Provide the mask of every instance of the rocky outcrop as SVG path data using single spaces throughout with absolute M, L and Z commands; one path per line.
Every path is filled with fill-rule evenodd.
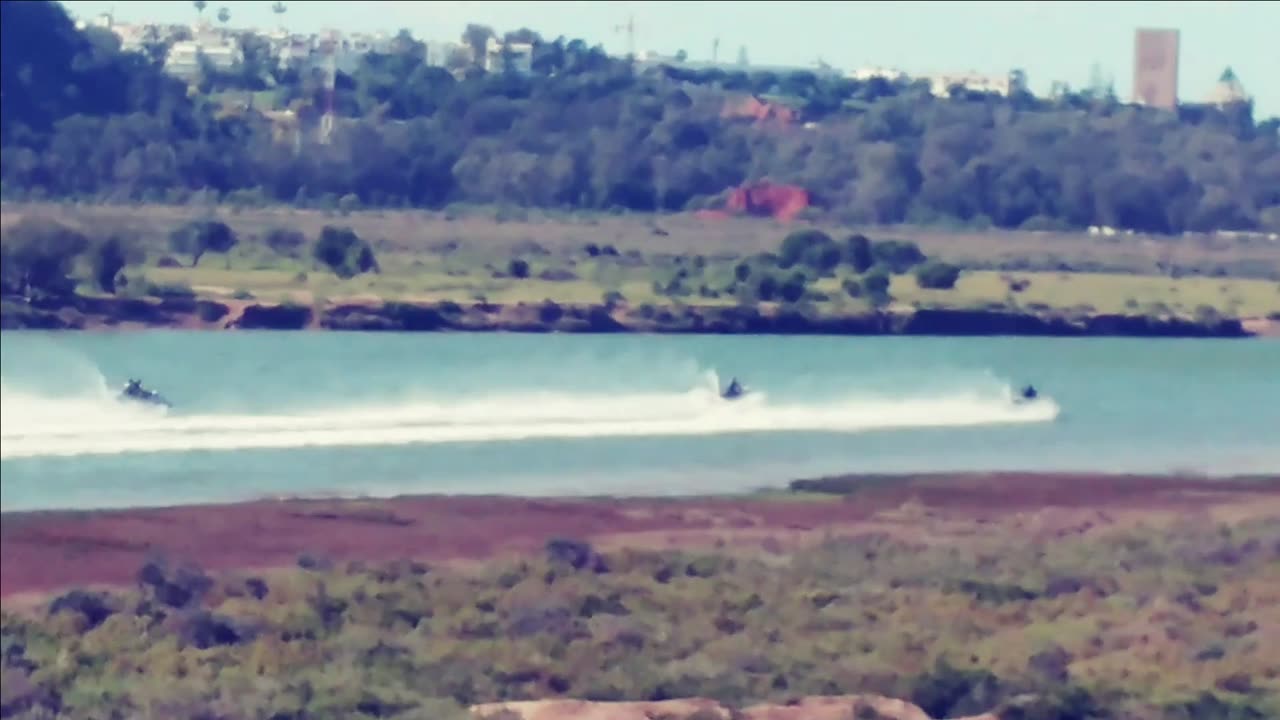
M 989 336 L 997 335 L 1243 338 L 1255 335 L 1237 319 L 1198 320 L 1121 315 L 1066 316 L 1003 311 L 927 309 L 906 313 L 869 313 L 821 317 L 795 309 L 734 306 L 651 306 L 561 305 L 551 302 L 515 305 L 438 303 L 338 303 L 320 309 L 288 304 L 249 304 L 237 314 L 220 302 L 190 298 L 165 299 L 79 298 L 56 306 L 7 301 L 0 308 L 0 326 L 9 329 L 74 329 L 122 326 L 294 330 L 313 328 L 332 330 L 418 332 L 449 331 L 478 332 L 506 332 L 752 334 Z
M 94 298 L 78 296 L 67 300 L 47 300 L 28 302 L 6 299 L 0 306 L 0 327 L 7 329 L 80 329 L 88 327 L 136 326 L 151 327 L 175 327 L 214 322 L 226 316 L 229 310 L 226 305 L 214 301 L 189 297 L 156 299 L 132 298 Z
M 229 324 L 230 328 L 245 329 L 298 330 L 306 328 L 311 322 L 313 313 L 310 307 L 285 304 L 280 305 L 250 305 L 245 308 L 239 317 Z
M 659 718 L 674 720 L 731 720 L 847 720 L 851 718 L 876 718 L 880 720 L 934 720 L 918 706 L 901 700 L 874 695 L 847 695 L 801 698 L 786 704 L 762 704 L 749 707 L 734 713 L 720 703 L 705 699 L 692 699 L 638 702 L 594 702 L 564 699 L 494 703 L 472 706 L 471 713 L 480 720 L 652 720 Z M 986 720 L 989 716 L 979 716 L 967 720 Z

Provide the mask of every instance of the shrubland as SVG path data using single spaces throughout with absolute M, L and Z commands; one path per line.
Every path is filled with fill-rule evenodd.
M 1201 518 L 1115 529 L 1105 534 L 1061 534 L 1035 540 L 996 525 L 960 544 L 881 533 L 829 538 L 813 547 L 748 555 L 727 549 L 692 552 L 625 550 L 602 552 L 573 539 L 551 540 L 539 557 L 518 557 L 465 567 L 434 567 L 409 560 L 390 563 L 336 563 L 306 554 L 294 570 L 214 575 L 159 557 L 140 568 L 135 587 L 105 591 L 73 590 L 33 610 L 3 610 L 3 710 L 5 717 L 340 717 L 461 718 L 467 704 L 507 699 L 566 697 L 603 700 L 709 697 L 735 706 L 807 695 L 873 692 L 909 699 L 937 718 L 993 710 L 1006 718 L 1264 718 L 1280 713 L 1280 654 L 1267 635 L 1279 620 L 1280 550 L 1274 528 L 1260 521 L 1217 524 Z

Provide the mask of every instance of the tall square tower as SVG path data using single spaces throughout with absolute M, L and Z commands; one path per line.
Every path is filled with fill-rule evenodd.
M 1170 29 L 1137 29 L 1135 36 L 1135 50 L 1133 96 L 1134 103 L 1175 111 L 1178 105 L 1177 89 L 1178 85 L 1179 31 Z

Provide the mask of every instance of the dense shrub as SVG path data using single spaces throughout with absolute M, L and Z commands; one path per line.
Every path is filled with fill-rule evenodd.
M 350 228 L 325 225 L 313 248 L 313 257 L 340 278 L 348 279 L 360 274 L 378 271 L 378 264 L 371 246 Z
M 954 288 L 961 271 L 959 267 L 943 262 L 930 260 L 916 266 L 914 273 L 917 283 L 921 288 L 946 290 Z

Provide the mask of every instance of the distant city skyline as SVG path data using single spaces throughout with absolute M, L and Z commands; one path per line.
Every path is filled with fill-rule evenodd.
M 1224 69 L 1230 66 L 1255 101 L 1255 118 L 1280 117 L 1280 44 L 1275 43 L 1275 28 L 1280 28 L 1280 3 L 1227 1 L 1140 2 L 1042 1 L 1004 2 L 789 2 L 784 4 L 662 1 L 577 2 L 552 0 L 539 2 L 444 0 L 420 1 L 363 0 L 358 5 L 314 0 L 289 1 L 283 18 L 272 13 L 272 0 L 211 1 L 205 13 L 212 21 L 221 6 L 231 10 L 231 26 L 271 27 L 282 23 L 297 33 L 334 28 L 347 32 L 396 32 L 403 28 L 426 41 L 457 40 L 468 22 L 493 26 L 498 33 L 527 27 L 550 39 L 560 35 L 602 44 L 611 54 L 626 54 L 629 45 L 623 27 L 634 16 L 636 50 L 673 54 L 683 49 L 693 61 L 710 59 L 713 42 L 719 37 L 719 60 L 733 63 L 744 46 L 752 64 L 809 65 L 819 58 L 845 71 L 868 66 L 894 67 L 912 75 L 973 71 L 994 76 L 1018 67 L 1027 73 L 1032 91 L 1044 96 L 1056 80 L 1080 90 L 1089 86 L 1096 67 L 1113 80 L 1117 96 L 1127 103 L 1132 97 L 1134 31 L 1141 27 L 1179 29 L 1181 38 L 1178 91 L 1180 102 L 1204 102 Z M 187 23 L 196 18 L 196 9 L 186 0 L 65 0 L 64 7 L 84 19 L 109 11 L 121 22 Z

